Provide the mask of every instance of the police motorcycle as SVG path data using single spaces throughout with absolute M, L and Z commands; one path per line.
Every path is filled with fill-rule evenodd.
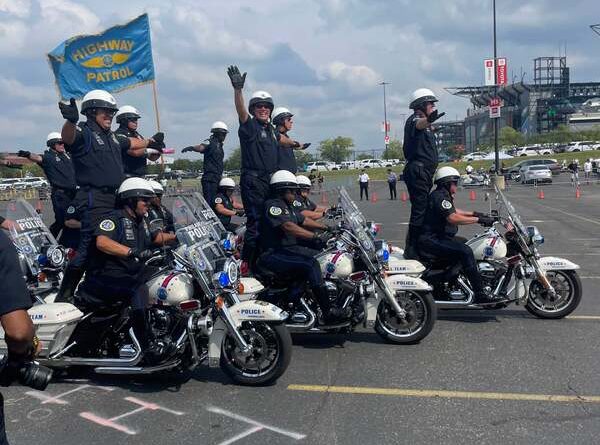
M 579 305 L 582 295 L 582 286 L 577 271 L 580 266 L 566 259 L 555 257 L 542 257 L 537 248 L 545 241 L 536 226 L 525 226 L 515 209 L 500 189 L 495 186 L 497 207 L 492 213 L 498 219 L 496 224 L 465 242 L 473 251 L 484 285 L 499 299 L 499 303 L 482 306 L 487 309 L 501 309 L 512 303 L 524 306 L 527 311 L 540 318 L 549 319 L 563 318 L 573 312 Z M 461 274 L 460 266 L 427 257 L 427 270 L 421 273 L 414 274 L 434 286 L 433 294 L 438 308 L 447 309 L 480 309 L 483 307 L 473 303 L 474 294 L 467 279 Z M 499 230 L 497 226 L 502 226 L 504 230 Z
M 264 270 L 259 271 L 259 277 L 267 288 L 256 296 L 257 300 L 267 301 L 285 309 L 289 314 L 286 323 L 291 332 L 324 332 L 343 329 L 351 331 L 361 324 L 365 327 L 372 328 L 386 341 L 399 344 L 413 344 L 426 337 L 433 328 L 436 318 L 436 308 L 430 292 L 432 287 L 420 278 L 403 275 L 386 277 L 386 264 L 389 254 L 385 241 L 374 241 L 366 220 L 345 189 L 341 188 L 338 208 L 329 212 L 329 216 L 339 221 L 338 235 L 328 243 L 328 247 L 317 255 L 332 304 L 348 310 L 351 314 L 349 320 L 333 325 L 320 325 L 319 308 L 316 298 L 306 288 L 298 299 L 291 299 L 289 289 L 294 286 L 303 287 L 304 283 L 294 282 L 294 277 L 281 277 Z
M 45 298 L 50 298 L 57 293 L 67 260 L 67 250 L 58 243 L 34 208 L 25 199 L 18 199 L 7 204 L 6 218 L 15 221 L 15 225 L 9 230 L 9 235 L 17 251 L 19 261 L 24 278 L 33 301 L 42 302 Z

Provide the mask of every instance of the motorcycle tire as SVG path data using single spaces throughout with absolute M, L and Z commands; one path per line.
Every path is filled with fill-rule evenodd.
M 430 292 L 422 292 L 406 291 L 402 294 L 409 294 L 409 299 L 404 296 L 398 296 L 399 292 L 397 294 L 397 300 L 401 307 L 407 311 L 407 320 L 398 320 L 391 306 L 387 300 L 383 299 L 380 303 L 377 310 L 377 316 L 375 324 L 375 331 L 385 340 L 391 343 L 398 344 L 414 344 L 419 342 L 431 332 L 437 318 L 437 308 Z M 414 330 L 411 325 L 415 320 L 418 324 Z
M 254 386 L 267 385 L 277 380 L 286 370 L 291 360 L 292 352 L 292 342 L 290 334 L 285 324 L 276 324 L 260 322 L 246 322 L 240 327 L 240 331 L 245 340 L 250 343 L 258 350 L 266 349 L 267 340 L 271 348 L 275 348 L 275 356 L 270 361 L 269 365 L 265 368 L 252 369 L 244 366 L 243 361 L 250 362 L 252 366 L 256 366 L 255 362 L 258 357 L 253 353 L 249 358 L 239 354 L 235 341 L 231 335 L 226 335 L 222 345 L 221 358 L 220 362 L 221 368 L 232 380 L 241 385 Z
M 558 319 L 563 318 L 573 312 L 579 306 L 582 296 L 582 287 L 580 279 L 576 271 L 569 270 L 565 271 L 547 271 L 551 282 L 556 289 L 556 277 L 559 276 L 564 280 L 563 282 L 569 284 L 569 301 L 558 309 L 550 310 L 545 309 L 543 305 L 538 304 L 536 299 L 532 299 L 532 293 L 541 288 L 541 284 L 537 280 L 533 280 L 530 285 L 529 290 L 530 294 L 527 302 L 525 306 L 526 310 L 537 317 L 545 319 Z M 554 274 L 555 278 L 551 278 L 551 274 Z

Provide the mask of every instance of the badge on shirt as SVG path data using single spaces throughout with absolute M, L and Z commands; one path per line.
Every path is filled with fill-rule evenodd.
M 443 200 L 441 204 L 441 205 L 443 209 L 448 210 L 452 208 L 452 204 L 451 202 L 447 200 Z
M 302 205 L 300 201 L 296 200 L 294 200 L 293 205 L 295 207 L 301 207 Z
M 72 214 L 75 213 L 75 207 L 73 206 L 69 206 L 66 211 L 68 214 Z
M 269 210 L 270 215 L 275 216 L 279 216 L 282 214 L 282 210 L 281 208 L 276 206 L 272 206 Z
M 116 226 L 115 227 L 115 223 L 112 220 L 108 219 L 106 219 L 102 221 L 99 226 L 103 231 L 110 232 L 114 230 Z
M 214 204 L 222 204 L 223 200 L 221 199 L 223 198 L 217 197 L 214 202 L 216 203 Z

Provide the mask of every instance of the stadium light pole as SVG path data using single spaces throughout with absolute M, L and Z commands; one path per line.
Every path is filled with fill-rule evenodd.
M 498 94 L 497 62 L 497 47 L 496 24 L 496 0 L 493 0 L 493 31 L 494 73 L 494 100 Z M 494 118 L 494 141 L 495 163 L 495 171 L 497 178 L 500 173 L 499 146 L 498 148 L 499 118 Z
M 385 135 L 384 144 L 384 154 L 387 147 L 387 143 L 386 145 L 385 141 L 387 141 L 388 135 L 387 115 L 386 96 L 386 85 L 387 85 L 391 84 L 388 82 L 382 81 L 379 85 L 383 85 L 383 94 L 384 116 L 384 129 Z

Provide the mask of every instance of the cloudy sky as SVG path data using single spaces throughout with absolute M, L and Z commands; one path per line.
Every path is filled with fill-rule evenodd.
M 392 137 L 401 135 L 411 91 L 427 85 L 440 96 L 439 108 L 452 119 L 465 116 L 468 101 L 448 95 L 443 87 L 482 84 L 483 59 L 492 55 L 491 0 L 269 0 L 254 1 L 224 0 L 101 0 L 0 0 L 0 151 L 12 151 L 21 147 L 41 152 L 47 133 L 59 129 L 62 124 L 56 103 L 57 95 L 45 54 L 67 38 L 78 34 L 95 33 L 148 12 L 151 22 L 161 121 L 169 146 L 179 148 L 204 140 L 213 120 L 224 120 L 232 129 L 237 130 L 231 85 L 226 75 L 226 65 L 237 64 L 247 73 L 246 96 L 256 89 L 269 90 L 278 105 L 290 108 L 295 114 L 295 138 L 317 144 L 319 140 L 338 135 L 353 137 L 358 150 L 380 148 L 384 139 L 380 127 L 383 117 L 382 90 L 379 81 L 392 82 L 388 87 L 388 116 L 392 126 Z M 509 79 L 525 73 L 525 81 L 532 80 L 533 57 L 558 55 L 560 45 L 566 45 L 573 81 L 600 81 L 600 38 L 588 26 L 600 22 L 599 0 L 498 0 L 498 52 L 509 59 Z M 115 94 L 120 105 L 132 104 L 142 111 L 141 132 L 150 136 L 155 130 L 150 85 Z M 226 143 L 227 152 L 239 144 L 235 130 Z

